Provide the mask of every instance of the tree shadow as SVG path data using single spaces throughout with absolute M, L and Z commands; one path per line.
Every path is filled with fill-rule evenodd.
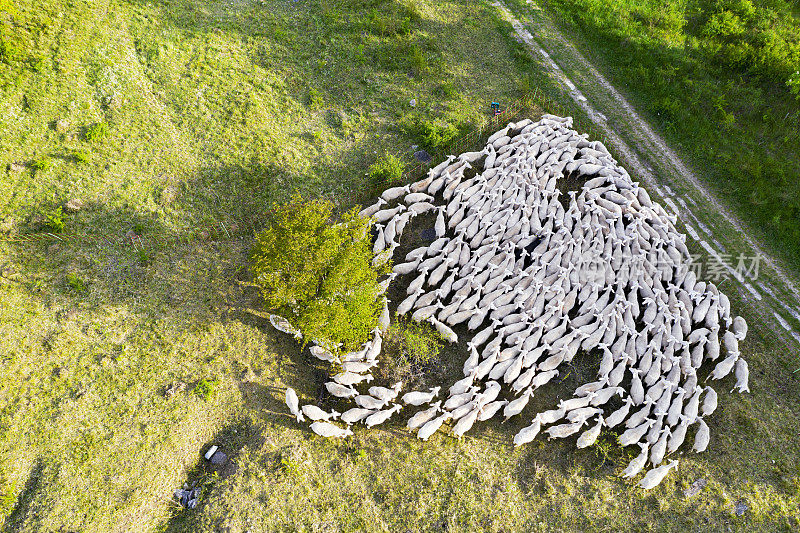
M 48 486 L 57 475 L 57 466 L 41 457 L 37 457 L 34 462 L 24 488 L 20 493 L 14 506 L 5 521 L 3 530 L 10 533 L 31 530 L 30 528 L 37 529 L 41 526 L 41 517 L 47 513 L 47 501 L 40 501 L 40 497 L 45 493 Z

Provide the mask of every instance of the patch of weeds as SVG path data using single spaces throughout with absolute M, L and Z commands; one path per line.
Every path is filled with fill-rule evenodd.
M 85 139 L 90 142 L 99 142 L 103 140 L 108 137 L 110 133 L 110 129 L 107 123 L 103 122 L 99 122 L 91 125 L 86 128 L 85 133 Z
M 85 163 L 89 162 L 90 158 L 90 154 L 85 151 L 76 151 L 72 153 L 72 159 L 77 163 L 85 164 Z
M 45 231 L 48 231 L 52 233 L 61 233 L 65 228 L 64 212 L 62 206 L 58 206 L 51 209 L 43 209 L 36 218 L 38 219 L 40 228 Z
M 45 157 L 41 159 L 33 161 L 30 166 L 36 172 L 42 172 L 47 170 L 53 165 L 50 159 Z
M 84 295 L 88 292 L 88 288 L 86 283 L 76 274 L 71 272 L 66 275 L 66 282 L 70 289 L 71 289 L 76 293 L 80 295 Z
M 152 261 L 152 256 L 148 251 L 143 248 L 137 248 L 136 251 L 137 257 L 141 265 L 145 266 L 149 265 Z
M 4 36 L 0 36 L 0 62 L 7 64 L 9 64 L 18 58 L 21 54 L 22 50 L 21 46 Z
M 439 85 L 432 90 L 433 94 L 438 97 L 441 98 L 453 99 L 459 93 L 455 87 L 452 82 L 448 81 Z
M 324 99 L 322 93 L 314 87 L 310 87 L 308 91 L 306 98 L 306 104 L 308 108 L 313 110 L 318 109 L 324 104 Z
M 280 462 L 280 467 L 283 473 L 290 477 L 296 478 L 300 476 L 301 472 L 301 464 L 297 461 L 296 461 L 291 457 L 285 455 L 281 455 Z
M 393 71 L 400 70 L 408 72 L 408 74 L 415 77 L 420 77 L 431 69 L 430 60 L 432 56 L 431 51 L 436 48 L 429 43 L 423 46 L 408 40 L 402 40 L 398 42 L 391 42 L 385 43 L 376 49 L 374 57 L 375 62 L 383 69 Z
M 45 58 L 41 57 L 36 58 L 32 58 L 28 61 L 28 65 L 32 71 L 39 73 L 39 72 L 43 72 L 46 68 L 46 63 Z
M 420 20 L 420 15 L 416 9 L 397 2 L 382 5 L 380 11 L 377 7 L 372 9 L 366 19 L 366 27 L 370 33 L 383 37 L 399 35 L 410 35 L 414 25 Z
M 407 67 L 410 69 L 414 76 L 418 77 L 429 70 L 429 63 L 428 58 L 424 51 L 415 43 L 412 43 L 408 48 L 406 57 Z
M 406 128 L 406 133 L 418 138 L 421 145 L 430 150 L 433 150 L 445 147 L 458 136 L 459 132 L 458 128 L 454 125 L 450 123 L 436 120 L 418 119 L 410 128 Z
M 526 71 L 535 67 L 533 57 L 527 47 L 521 43 L 515 41 L 516 45 L 512 49 L 511 54 L 513 60 L 521 71 Z
M 435 377 L 431 371 L 438 364 L 444 341 L 435 329 L 427 323 L 418 323 L 402 317 L 397 317 L 385 334 L 383 342 L 385 364 L 381 366 L 380 377 L 391 383 L 402 381 L 405 387 L 413 387 L 421 385 L 424 377 Z
M 517 82 L 517 87 L 519 92 L 523 94 L 527 94 L 533 91 L 538 85 L 538 84 L 533 75 L 529 74 L 519 78 Z
M 4 479 L 0 479 L 0 512 L 6 517 L 13 507 L 16 500 L 15 496 L 16 490 L 16 483 L 7 484 Z
M 328 109 L 325 115 L 325 120 L 328 125 L 332 128 L 339 129 L 343 129 L 344 124 L 347 120 L 347 116 L 343 111 L 332 109 Z
M 599 463 L 598 469 L 604 466 L 609 465 L 618 466 L 631 460 L 634 454 L 631 450 L 627 449 L 619 444 L 618 435 L 612 431 L 603 430 L 593 446 L 591 447 Z
M 374 190 L 381 190 L 387 187 L 398 183 L 402 177 L 406 165 L 401 159 L 392 154 L 387 152 L 369 167 L 367 174 L 370 185 Z
M 193 391 L 197 396 L 206 401 L 210 400 L 215 394 L 218 383 L 218 381 L 214 379 L 207 379 L 203 378 L 194 387 Z

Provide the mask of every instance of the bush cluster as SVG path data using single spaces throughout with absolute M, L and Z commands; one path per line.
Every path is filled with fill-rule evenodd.
M 385 151 L 385 154 L 369 167 L 367 174 L 370 186 L 376 191 L 395 185 L 400 181 L 405 170 L 405 163 L 398 157 Z
M 267 305 L 286 318 L 303 333 L 304 343 L 313 340 L 332 350 L 355 350 L 368 338 L 370 331 L 377 326 L 381 306 L 377 299 L 379 275 L 388 272 L 389 264 L 374 266 L 369 236 L 370 221 L 358 216 L 357 207 L 344 213 L 337 224 L 333 214 L 333 204 L 325 199 L 307 200 L 296 194 L 288 203 L 273 206 L 272 223 L 268 228 L 257 234 L 252 255 L 252 271 Z
M 98 142 L 104 139 L 109 135 L 110 131 L 108 124 L 104 122 L 100 122 L 91 125 L 86 128 L 85 135 L 86 140 L 90 142 Z

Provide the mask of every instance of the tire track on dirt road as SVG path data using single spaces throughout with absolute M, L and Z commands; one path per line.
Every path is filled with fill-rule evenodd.
M 780 260 L 767 253 L 764 247 L 749 235 L 744 224 L 724 205 L 718 200 L 680 158 L 635 110 L 632 106 L 541 12 L 541 8 L 529 0 L 528 4 L 540 12 L 534 30 L 544 34 L 559 47 L 559 51 L 568 54 L 571 68 L 579 69 L 591 82 L 593 88 L 603 93 L 606 113 L 613 114 L 612 118 L 617 119 L 621 116 L 628 130 L 628 139 L 624 139 L 609 123 L 609 118 L 587 98 L 546 50 L 541 39 L 537 39 L 513 13 L 500 1 L 492 2 L 504 20 L 511 24 L 517 37 L 528 46 L 535 59 L 561 84 L 572 99 L 604 134 L 617 153 L 648 187 L 658 192 L 668 206 L 682 218 L 689 234 L 705 250 L 718 260 L 722 257 L 706 240 L 711 241 L 724 255 L 725 249 L 714 237 L 714 229 L 721 234 L 727 230 L 756 254 L 761 256 L 761 262 L 784 287 L 781 292 L 791 295 L 794 307 L 787 305 L 784 299 L 775 296 L 776 287 L 755 280 L 756 288 L 726 264 L 727 272 L 740 283 L 738 290 L 743 299 L 760 308 L 762 316 L 776 319 L 771 329 L 788 345 L 800 342 L 800 334 L 786 327 L 787 323 L 764 299 L 763 292 L 797 319 L 799 312 L 800 292 Z M 679 210 L 673 199 L 684 207 L 687 202 L 696 208 L 700 201 L 714 218 L 716 227 L 721 221 L 726 227 L 708 228 L 689 209 Z M 672 189 L 686 189 L 696 194 L 695 200 L 690 196 L 680 197 Z M 645 159 L 649 160 L 661 167 L 659 175 Z M 689 215 L 699 231 L 689 224 Z

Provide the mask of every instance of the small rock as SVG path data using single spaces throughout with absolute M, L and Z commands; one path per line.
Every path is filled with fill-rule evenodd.
M 178 188 L 173 185 L 168 185 L 162 189 L 160 195 L 160 200 L 162 205 L 168 205 L 172 203 L 176 199 L 178 192 Z
M 0 223 L 0 233 L 5 233 L 7 234 L 13 232 L 15 225 L 15 219 L 10 216 L 5 216 Z
M 685 497 L 691 497 L 695 496 L 707 485 L 707 481 L 703 478 L 697 480 L 687 489 L 684 492 Z
M 411 107 L 416 107 L 417 103 L 416 99 L 411 99 L 409 103 Z
M 16 272 L 15 268 L 11 265 L 7 263 L 3 263 L 0 267 L 0 276 L 4 277 L 8 277 L 13 276 Z
M 165 390 L 164 397 L 170 398 L 176 394 L 183 391 L 186 387 L 186 383 L 179 381 L 173 383 Z
M 256 376 L 255 375 L 251 368 L 249 366 L 243 370 L 241 374 L 241 380 L 244 382 L 250 382 L 254 380 Z
M 174 494 L 177 499 L 183 507 L 190 509 L 194 509 L 197 505 L 200 490 L 196 487 L 188 488 L 188 484 L 184 484 L 184 488 L 176 490 Z
M 736 516 L 742 516 L 748 508 L 748 506 L 741 500 L 735 503 L 735 512 Z
M 80 211 L 84 206 L 84 201 L 79 198 L 75 198 L 68 201 L 64 206 L 64 208 L 66 211 L 74 213 Z
M 414 155 L 415 159 L 423 163 L 430 163 L 432 159 L 430 155 L 427 151 L 423 150 L 421 150 L 414 152 Z
M 219 466 L 219 465 L 223 465 L 227 462 L 228 458 L 224 452 L 220 451 L 216 451 L 210 460 L 211 464 Z
M 12 172 L 20 172 L 25 170 L 25 164 L 20 162 L 13 162 L 8 165 L 8 169 Z
M 68 121 L 63 118 L 56 121 L 54 126 L 55 130 L 59 133 L 64 133 L 69 129 L 70 125 Z

